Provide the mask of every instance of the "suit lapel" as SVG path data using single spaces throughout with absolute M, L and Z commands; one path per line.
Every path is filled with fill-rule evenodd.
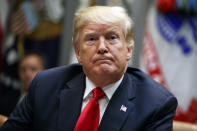
M 66 87 L 61 90 L 59 98 L 60 99 L 58 117 L 58 130 L 61 131 L 65 130 L 68 131 L 73 131 L 76 123 L 81 111 L 81 107 L 83 95 L 85 87 L 85 76 L 82 72 L 81 74 L 77 76 L 68 82 L 66 83 Z
M 115 92 L 110 101 L 104 114 L 99 127 L 98 131 L 107 131 L 105 130 L 114 131 L 119 131 L 121 128 L 129 113 L 135 106 L 134 102 L 135 94 L 135 90 L 136 86 L 132 82 L 130 77 L 129 77 L 126 73 L 122 82 L 118 88 Z

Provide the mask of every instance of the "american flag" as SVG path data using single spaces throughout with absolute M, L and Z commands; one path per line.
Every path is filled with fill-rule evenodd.
M 11 20 L 11 32 L 16 35 L 27 34 L 31 33 L 30 32 L 30 30 L 26 19 L 24 13 L 21 9 L 16 10 L 18 11 L 13 12 Z
M 25 35 L 29 34 L 37 27 L 38 23 L 38 21 L 37 14 L 34 8 L 33 7 L 33 3 L 28 1 L 24 2 L 23 3 L 15 12 L 13 12 L 11 20 L 11 32 L 16 35 Z
M 126 106 L 122 105 L 120 109 L 121 111 L 126 112 L 127 108 Z

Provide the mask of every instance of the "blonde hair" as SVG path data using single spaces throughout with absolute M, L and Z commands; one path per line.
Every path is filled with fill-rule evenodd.
M 99 6 L 93 6 L 82 10 L 75 13 L 74 26 L 74 32 L 73 39 L 73 43 L 76 44 L 78 43 L 79 39 L 80 32 L 83 28 L 85 26 L 91 22 L 94 23 L 110 25 L 113 24 L 119 24 L 122 26 L 123 32 L 125 36 L 126 43 L 133 46 L 134 42 L 133 41 L 133 33 L 132 35 L 133 29 L 133 22 L 131 18 L 128 15 L 125 9 L 121 7 L 117 7 Z

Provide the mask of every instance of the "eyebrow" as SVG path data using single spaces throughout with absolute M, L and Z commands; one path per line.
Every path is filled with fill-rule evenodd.
M 115 27 L 110 27 L 112 28 L 108 28 L 107 31 L 108 32 L 118 32 L 120 30 Z
M 106 33 L 115 33 L 119 35 L 120 35 L 120 30 L 119 29 L 115 27 L 110 27 L 112 28 L 108 28 L 105 32 Z M 93 35 L 97 33 L 97 31 L 89 29 L 88 28 L 85 32 L 84 30 L 84 36 L 91 35 Z
M 112 27 L 106 30 L 108 31 L 105 32 L 110 33 L 114 33 L 118 35 L 122 34 L 121 33 L 119 29 L 115 27 Z
M 92 30 L 86 30 L 88 31 L 84 31 L 84 36 L 95 34 L 96 34 L 96 31 Z

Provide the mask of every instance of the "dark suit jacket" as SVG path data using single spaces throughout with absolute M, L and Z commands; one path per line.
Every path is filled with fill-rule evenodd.
M 12 113 L 8 120 L 0 130 L 1 131 L 31 131 L 29 130 L 38 131 L 73 131 L 74 128 L 81 111 L 82 100 L 85 87 L 85 76 L 80 65 L 76 64 L 66 67 L 59 67 L 44 71 L 38 74 L 32 82 L 30 88 L 30 90 L 28 94 Z M 163 131 L 168 131 L 172 130 L 172 122 L 177 104 L 176 98 L 164 88 L 139 70 L 134 68 L 128 67 L 127 71 L 124 76 L 123 80 L 118 88 L 113 95 L 107 107 L 99 127 L 99 131 Z M 126 111 L 121 110 L 122 105 L 126 107 Z

